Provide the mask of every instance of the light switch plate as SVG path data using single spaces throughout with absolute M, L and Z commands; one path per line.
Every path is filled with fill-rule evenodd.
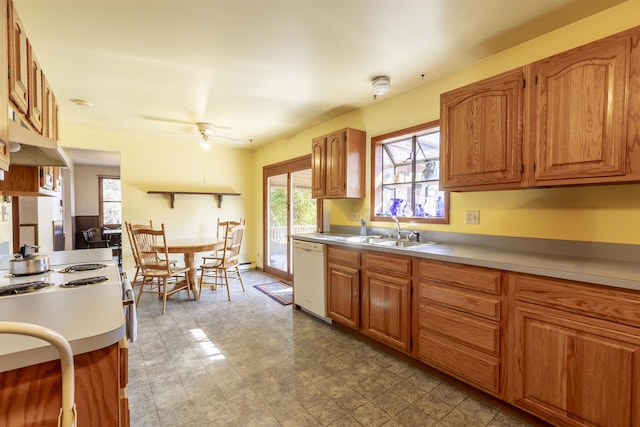
M 480 211 L 478 210 L 466 210 L 465 223 L 466 224 L 479 224 L 480 222 Z

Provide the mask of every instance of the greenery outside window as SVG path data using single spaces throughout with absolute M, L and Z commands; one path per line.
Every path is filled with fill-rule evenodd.
M 100 218 L 100 224 L 105 225 L 122 225 L 121 184 L 120 178 L 114 177 L 99 177 L 99 204 L 100 210 L 99 214 Z
M 401 222 L 449 224 L 449 193 L 439 189 L 439 157 L 440 137 L 439 122 L 434 121 L 372 138 L 372 189 L 371 205 L 372 221 L 391 221 L 391 217 L 396 216 Z

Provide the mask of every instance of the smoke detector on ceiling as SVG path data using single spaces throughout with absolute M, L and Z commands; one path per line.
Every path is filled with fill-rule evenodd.
M 386 94 L 390 89 L 390 78 L 387 76 L 377 76 L 372 79 L 372 86 L 373 90 L 374 98 L 380 95 Z

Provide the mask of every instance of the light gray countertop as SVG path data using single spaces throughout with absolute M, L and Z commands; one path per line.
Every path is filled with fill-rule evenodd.
M 349 235 L 331 234 L 315 234 L 292 235 L 294 239 L 359 249 L 390 253 L 427 259 L 492 268 L 507 271 L 524 273 L 629 289 L 640 291 L 640 262 L 593 257 L 573 256 L 566 254 L 544 253 L 531 251 L 456 242 L 442 242 L 434 244 L 405 248 L 388 247 L 348 240 Z

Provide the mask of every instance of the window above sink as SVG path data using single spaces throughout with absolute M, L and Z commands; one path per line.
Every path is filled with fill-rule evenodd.
M 439 180 L 440 148 L 440 137 L 439 122 L 435 121 L 406 129 L 378 136 L 372 138 L 372 167 L 371 212 L 373 221 L 391 221 L 391 216 L 395 216 L 402 222 L 449 224 L 449 193 L 440 190 Z

